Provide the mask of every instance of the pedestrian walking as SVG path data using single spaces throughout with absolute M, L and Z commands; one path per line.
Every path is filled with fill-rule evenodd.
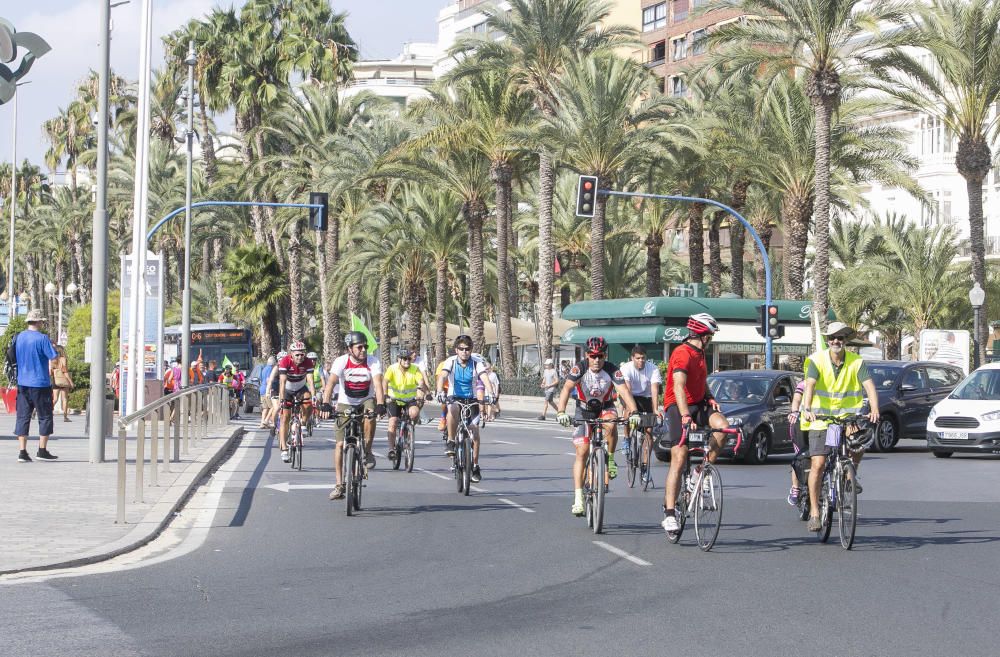
M 163 389 L 164 396 L 174 393 L 180 389 L 181 377 L 181 358 L 177 356 L 171 366 L 164 370 Z
M 555 368 L 553 359 L 549 358 L 544 362 L 544 369 L 541 376 L 540 385 L 544 392 L 543 409 L 541 415 L 536 418 L 539 420 L 545 420 L 549 405 L 556 411 L 555 397 L 558 391 L 559 375 Z
M 56 456 L 50 453 L 47 448 L 48 441 L 53 431 L 53 393 L 50 375 L 50 361 L 57 359 L 58 355 L 47 335 L 40 331 L 45 318 L 40 309 L 34 309 L 28 312 L 26 319 L 28 328 L 14 336 L 13 345 L 17 368 L 17 387 L 15 432 L 19 443 L 18 462 L 32 462 L 27 450 L 27 441 L 32 414 L 37 412 L 39 433 L 39 444 L 36 457 L 43 460 L 56 460 Z
M 61 400 L 64 422 L 69 422 L 68 411 L 68 393 L 73 390 L 74 384 L 68 369 L 68 363 L 65 348 L 61 345 L 56 345 L 55 347 L 58 357 L 50 362 L 50 375 L 53 387 L 53 404 L 54 408 L 58 408 Z

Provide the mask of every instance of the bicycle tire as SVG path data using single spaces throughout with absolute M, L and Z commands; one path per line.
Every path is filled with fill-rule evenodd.
M 640 460 L 640 471 L 644 471 L 645 476 L 642 482 L 642 488 L 643 492 L 647 491 L 649 487 L 653 485 L 651 471 L 653 459 L 652 447 L 654 442 L 650 436 L 644 435 L 641 457 L 640 458 L 645 460 L 645 466 L 643 467 Z
M 296 437 L 296 443 L 295 452 L 293 456 L 293 468 L 301 472 L 302 468 L 303 446 L 301 422 L 297 428 Z
M 592 463 L 589 457 L 585 462 L 585 469 L 583 475 L 583 485 L 585 510 L 588 528 L 592 528 L 594 523 L 593 503 L 592 472 Z
M 841 546 L 848 551 L 852 548 L 855 537 L 857 518 L 857 493 L 854 483 L 856 472 L 853 463 L 847 461 L 838 482 L 839 489 L 837 510 L 838 516 L 838 526 Z
M 626 465 L 627 483 L 629 488 L 633 488 L 635 484 L 637 470 L 639 461 L 637 443 L 638 435 L 645 435 L 643 434 L 637 434 L 633 430 L 628 437 L 628 448 L 626 451 Z
M 394 439 L 393 451 L 396 453 L 391 460 L 393 470 L 398 470 L 402 461 L 402 452 L 401 445 L 402 441 L 400 439 L 401 432 L 405 430 L 405 423 L 401 423 L 400 431 Z
M 467 433 L 463 438 L 461 447 L 463 456 L 463 471 L 462 473 L 464 489 L 464 495 L 469 496 L 471 492 L 472 453 L 472 448 L 471 441 Z
M 354 500 L 355 490 L 354 485 L 355 471 L 355 467 L 354 463 L 356 451 L 356 445 L 349 444 L 344 447 L 343 461 L 345 478 L 344 484 L 345 486 L 346 508 L 346 512 L 348 516 L 352 516 L 354 512 Z
M 457 483 L 457 489 L 460 494 L 464 491 L 464 487 L 463 464 L 462 459 L 463 455 L 461 450 L 462 442 L 461 434 L 456 436 L 455 452 L 453 458 L 453 468 Z
M 594 517 L 593 530 L 594 534 L 599 534 L 603 531 L 605 507 L 605 497 L 606 493 L 605 476 L 607 465 L 607 454 L 604 448 L 600 447 L 593 451 L 592 456 L 595 465 L 594 480 L 596 484 L 594 491 Z
M 687 488 L 687 481 L 690 476 L 689 470 L 681 475 L 680 492 L 675 502 L 675 514 L 678 524 L 678 530 L 675 532 L 668 532 L 667 537 L 670 542 L 675 544 L 678 543 L 683 533 L 686 522 L 688 505 L 690 500 Z
M 798 516 L 800 521 L 807 521 L 809 516 L 810 510 L 808 487 L 801 487 L 797 504 L 798 508 Z
M 703 551 L 710 551 L 716 541 L 721 527 L 724 497 L 721 476 L 717 468 L 710 463 L 703 464 L 701 479 L 695 492 L 696 499 L 694 518 L 696 539 L 699 546 Z M 705 482 L 708 482 L 708 491 L 705 490 Z
M 295 467 L 295 439 L 296 433 L 299 428 L 298 420 L 294 415 L 290 421 L 289 430 L 286 439 L 286 448 L 289 452 L 290 457 L 289 461 L 289 465 L 293 470 Z
M 820 510 L 820 515 L 821 527 L 818 533 L 818 538 L 821 543 L 826 543 L 830 536 L 832 525 L 832 515 L 829 482 L 829 476 L 825 474 L 821 489 Z
M 353 502 L 354 511 L 360 511 L 361 507 L 363 483 L 365 477 L 364 450 L 359 451 L 355 450 L 355 480 L 354 484 L 355 488 Z
M 406 437 L 404 443 L 405 465 L 406 472 L 411 473 L 414 465 L 415 451 L 415 429 L 412 424 L 408 422 L 405 426 L 407 427 Z

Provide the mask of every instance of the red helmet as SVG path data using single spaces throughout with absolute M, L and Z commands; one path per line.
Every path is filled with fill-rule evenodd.
M 595 336 L 588 339 L 586 345 L 586 349 L 588 353 L 599 353 L 606 354 L 608 350 L 608 343 L 603 337 Z
M 699 313 L 690 316 L 687 323 L 687 327 L 692 335 L 711 335 L 719 330 L 718 324 L 712 316 L 706 313 Z

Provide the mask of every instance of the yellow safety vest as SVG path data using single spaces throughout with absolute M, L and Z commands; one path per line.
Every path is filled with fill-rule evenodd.
M 811 405 L 812 412 L 817 415 L 831 415 L 835 416 L 860 413 L 863 405 L 863 388 L 857 377 L 864 360 L 858 355 L 851 352 L 845 352 L 845 361 L 837 376 L 834 375 L 834 369 L 828 350 L 813 353 L 806 361 L 805 370 L 808 374 L 808 365 L 811 360 L 820 374 L 814 389 Z M 825 430 L 828 423 L 821 421 L 807 422 L 803 416 L 800 423 L 802 430 Z
M 402 401 L 410 401 L 416 397 L 422 379 L 419 367 L 411 364 L 407 370 L 403 370 L 397 362 L 388 367 L 384 375 L 388 389 L 388 396 L 392 399 Z

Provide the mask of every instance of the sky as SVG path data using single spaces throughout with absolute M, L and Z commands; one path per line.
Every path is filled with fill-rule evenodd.
M 47 40 L 53 49 L 37 61 L 25 79 L 32 81 L 18 91 L 17 160 L 29 159 L 41 167 L 47 146 L 42 134 L 41 124 L 71 102 L 76 84 L 98 65 L 99 0 L 0 0 L 0 16 L 11 22 L 18 31 L 34 32 Z M 362 59 L 392 58 L 399 54 L 404 42 L 437 42 L 437 13 L 455 0 L 330 0 L 334 10 L 348 13 L 347 27 L 354 40 L 359 44 Z M 112 9 L 111 67 L 130 81 L 138 78 L 139 39 L 141 0 L 133 0 L 128 4 Z M 154 67 L 162 63 L 161 37 L 179 27 L 192 17 L 202 17 L 216 7 L 242 6 L 244 0 L 153 0 L 154 34 Z M 0 161 L 9 162 L 12 154 L 13 105 L 12 101 L 0 106 Z

